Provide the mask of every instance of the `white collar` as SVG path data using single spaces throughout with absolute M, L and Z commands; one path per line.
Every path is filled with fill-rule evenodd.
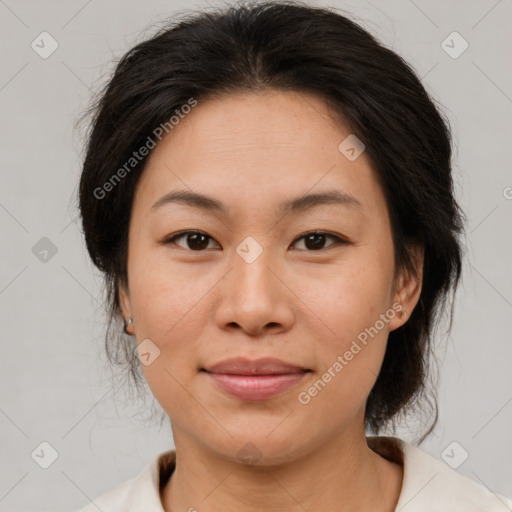
M 367 437 L 367 441 L 370 448 L 384 456 L 391 455 L 391 459 L 401 459 L 404 470 L 402 488 L 395 512 L 510 512 L 512 508 L 512 501 L 501 495 L 493 493 L 483 486 L 471 479 L 457 472 L 446 463 L 432 456 L 413 444 L 394 437 Z
M 433 457 L 416 446 L 394 437 L 368 436 L 367 441 L 369 447 L 386 458 L 403 464 L 404 472 L 402 488 L 395 512 L 510 512 L 512 508 L 512 501 L 501 495 L 493 493 L 478 483 L 460 474 L 441 461 Z M 160 499 L 159 485 L 161 468 L 164 479 L 173 468 L 175 460 L 175 450 L 169 450 L 154 457 L 137 476 L 117 486 L 78 512 L 97 512 L 97 506 L 104 512 L 164 512 Z

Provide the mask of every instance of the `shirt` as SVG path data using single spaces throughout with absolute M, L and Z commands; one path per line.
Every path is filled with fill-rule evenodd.
M 367 443 L 370 448 L 383 457 L 403 465 L 403 483 L 395 512 L 512 512 L 512 501 L 502 495 L 493 493 L 484 486 L 452 469 L 448 464 L 432 456 L 414 445 L 394 437 L 368 436 Z M 137 476 L 120 484 L 103 494 L 77 512 L 159 512 L 164 512 L 160 497 L 160 489 L 165 487 L 175 467 L 176 454 L 174 449 L 155 456 Z

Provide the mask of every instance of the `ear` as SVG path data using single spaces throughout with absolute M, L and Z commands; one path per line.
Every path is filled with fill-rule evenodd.
M 406 323 L 417 304 L 421 293 L 423 276 L 424 251 L 422 247 L 417 245 L 409 247 L 409 251 L 413 262 L 413 271 L 399 270 L 395 280 L 395 288 L 392 307 L 397 313 L 393 319 L 389 321 L 389 330 L 390 332 L 400 327 Z
M 118 288 L 119 298 L 119 303 L 125 323 L 132 315 L 130 298 L 127 284 L 122 281 Z M 126 327 L 126 331 L 133 336 L 135 334 L 133 328 L 133 323 Z

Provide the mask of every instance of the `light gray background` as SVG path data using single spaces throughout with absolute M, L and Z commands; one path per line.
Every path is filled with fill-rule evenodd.
M 75 195 L 80 171 L 81 134 L 73 131 L 73 123 L 88 104 L 91 88 L 95 91 L 116 59 L 142 38 L 146 28 L 181 9 L 205 6 L 206 2 L 90 0 L 56 1 L 0 0 L 1 34 L 0 99 L 2 111 L 0 130 L 2 185 L 0 191 L 1 255 L 0 284 L 1 332 L 0 443 L 0 511 L 71 511 L 140 471 L 155 454 L 173 447 L 169 424 L 149 423 L 141 412 L 157 405 L 151 394 L 145 404 L 134 403 L 115 387 L 103 350 L 103 319 L 100 275 L 89 263 L 76 221 Z M 422 448 L 440 459 L 444 449 L 455 440 L 470 456 L 457 470 L 499 493 L 512 497 L 512 426 L 511 321 L 512 315 L 511 228 L 512 197 L 511 153 L 512 71 L 510 66 L 512 5 L 510 0 L 462 1 L 390 0 L 379 2 L 316 2 L 311 5 L 330 5 L 350 11 L 369 30 L 413 65 L 434 97 L 442 103 L 453 127 L 455 151 L 454 165 L 458 196 L 469 218 L 467 255 L 463 283 L 456 300 L 454 327 L 448 342 L 439 337 L 440 355 L 445 361 L 441 368 L 439 426 Z M 60 46 L 48 59 L 42 59 L 29 45 L 43 31 L 49 32 Z M 441 48 L 441 42 L 455 30 L 469 43 L 469 48 L 455 60 Z M 30 455 L 45 440 L 58 452 L 58 459 L 46 470 L 39 467 Z M 58 252 L 44 264 L 31 251 L 42 237 L 50 238 Z M 406 430 L 398 434 L 408 440 L 413 438 Z

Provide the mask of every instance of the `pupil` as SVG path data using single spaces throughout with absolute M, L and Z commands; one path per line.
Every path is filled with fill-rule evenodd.
M 194 250 L 199 250 L 203 248 L 207 247 L 208 244 L 205 235 L 196 233 L 197 234 L 193 234 L 189 235 L 189 243 L 191 239 L 195 239 L 189 245 L 190 248 Z M 201 242 L 197 242 L 199 236 L 203 238 L 202 243 Z
M 324 241 L 325 235 L 323 234 L 314 234 L 307 236 L 305 241 L 306 245 L 309 249 L 317 249 L 322 248 L 322 246 L 325 240 Z M 312 244 L 308 244 L 308 241 L 311 241 L 314 240 Z

